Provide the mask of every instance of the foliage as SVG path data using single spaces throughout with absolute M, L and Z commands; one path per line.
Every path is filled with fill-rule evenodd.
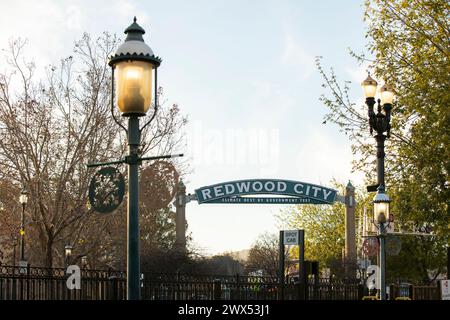
M 387 256 L 386 261 L 386 272 L 388 281 L 396 281 L 399 279 L 404 279 L 404 281 L 417 282 L 427 284 L 436 279 L 439 275 L 443 273 L 447 258 L 442 252 L 444 250 L 442 241 L 438 237 L 428 236 L 406 236 L 401 236 L 402 248 L 398 256 Z
M 345 206 L 341 203 L 336 203 L 332 205 L 298 205 L 290 207 L 280 212 L 277 217 L 281 229 L 303 229 L 305 232 L 305 260 L 314 261 L 318 261 L 321 269 L 326 268 L 330 268 L 333 274 L 340 273 L 342 262 L 343 252 L 345 245 Z M 363 208 L 369 205 L 367 197 L 361 189 L 355 189 L 356 211 L 356 220 L 360 220 L 363 212 Z M 345 194 L 345 186 L 333 180 L 332 184 L 339 194 Z M 298 249 L 294 256 L 298 258 Z

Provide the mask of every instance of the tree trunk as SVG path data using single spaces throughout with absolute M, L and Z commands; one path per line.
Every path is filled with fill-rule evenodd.
M 49 237 L 46 244 L 45 253 L 45 259 L 44 263 L 45 267 L 50 268 L 52 268 L 53 264 L 53 254 L 52 250 L 53 246 L 53 239 L 50 237 Z

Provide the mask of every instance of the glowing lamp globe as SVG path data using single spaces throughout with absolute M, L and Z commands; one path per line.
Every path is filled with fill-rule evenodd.
M 374 98 L 376 93 L 377 85 L 378 85 L 376 81 L 369 75 L 368 76 L 361 84 L 363 88 L 364 93 L 366 98 Z
M 384 191 L 379 189 L 373 200 L 374 206 L 374 220 L 380 224 L 382 223 L 386 223 L 389 217 L 389 208 L 390 200 L 388 196 Z
M 150 108 L 152 99 L 153 71 L 161 64 L 161 59 L 155 56 L 152 50 L 144 41 L 142 36 L 146 31 L 136 23 L 136 16 L 133 22 L 124 32 L 127 36 L 124 42 L 110 59 L 109 64 L 113 69 L 114 76 L 113 82 L 117 82 L 116 92 L 118 109 L 123 116 L 144 116 Z M 155 80 L 155 87 L 157 85 Z
M 380 89 L 381 96 L 381 100 L 382 104 L 392 104 L 393 100 L 394 94 L 393 88 L 387 84 L 384 84 Z

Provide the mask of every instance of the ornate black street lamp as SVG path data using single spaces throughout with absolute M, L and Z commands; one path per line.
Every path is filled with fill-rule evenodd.
M 117 123 L 127 132 L 128 138 L 129 153 L 125 160 L 128 165 L 128 220 L 127 281 L 127 299 L 132 300 L 140 300 L 140 288 L 139 211 L 138 176 L 138 170 L 140 162 L 139 153 L 140 137 L 142 129 L 152 121 L 156 114 L 158 106 L 157 99 L 157 70 L 162 60 L 154 54 L 152 50 L 144 41 L 142 36 L 146 31 L 136 23 L 136 16 L 133 22 L 125 31 L 127 35 L 125 41 L 111 58 L 108 64 L 112 67 L 113 95 L 114 93 L 114 81 L 117 81 L 117 104 L 122 116 L 128 118 L 128 131 L 114 118 Z M 151 118 L 143 127 L 139 129 L 139 117 L 145 116 L 150 107 L 152 99 L 152 91 L 153 73 L 154 75 L 154 112 Z
M 20 259 L 22 262 L 22 264 L 24 264 L 25 258 L 25 210 L 27 204 L 28 198 L 28 194 L 27 189 L 23 188 L 19 197 L 19 201 L 22 206 L 21 220 L 20 233 Z
M 382 100 L 378 99 L 377 113 L 374 112 L 375 101 L 375 97 L 377 86 L 377 82 L 369 76 L 362 82 L 362 84 L 366 98 L 366 103 L 368 107 L 369 122 L 370 128 L 370 133 L 376 132 L 375 138 L 377 143 L 377 182 L 378 186 L 385 185 L 384 178 L 384 160 L 385 156 L 384 147 L 384 142 L 386 138 L 389 138 L 390 134 L 390 124 L 392 104 L 394 94 L 392 88 L 387 85 L 383 85 L 380 89 Z M 385 131 L 387 135 L 383 135 Z
M 157 90 L 157 70 L 162 60 L 154 54 L 150 47 L 145 43 L 142 36 L 146 31 L 136 23 L 136 16 L 133 22 L 125 31 L 127 37 L 124 42 L 110 59 L 109 64 L 112 69 L 112 85 L 111 112 L 114 120 L 127 134 L 129 151 L 127 156 L 123 159 L 106 162 L 88 164 L 87 167 L 94 167 L 126 163 L 128 167 L 128 212 L 127 227 L 128 231 L 127 250 L 127 300 L 140 300 L 140 292 L 139 219 L 138 167 L 143 160 L 151 160 L 166 159 L 183 156 L 183 154 L 167 155 L 147 157 L 141 157 L 139 153 L 140 140 L 142 130 L 153 121 L 158 111 Z M 96 204 L 96 195 L 95 190 L 96 182 L 93 178 L 90 190 L 90 203 L 98 212 L 105 213 L 115 209 L 120 203 L 120 199 L 112 206 L 103 207 Z M 128 118 L 128 130 L 115 118 L 113 110 L 114 104 L 115 82 L 117 82 L 117 105 L 122 116 Z M 152 99 L 152 85 L 154 96 L 154 111 L 151 117 L 143 126 L 139 128 L 139 118 L 145 116 L 151 105 Z M 111 189 L 110 193 L 120 193 L 121 188 L 117 186 L 118 192 Z M 111 168 L 105 168 L 96 173 L 98 174 L 103 170 L 111 171 Z
M 378 83 L 369 75 L 362 83 L 368 109 L 370 132 L 372 135 L 375 130 L 375 137 L 377 144 L 377 193 L 373 199 L 374 207 L 374 221 L 379 231 L 378 237 L 380 242 L 380 299 L 385 301 L 386 297 L 385 270 L 385 235 L 387 224 L 389 220 L 389 206 L 390 200 L 388 196 L 385 192 L 384 157 L 385 159 L 384 145 L 385 139 L 390 137 L 390 123 L 393 97 L 394 93 L 391 87 L 385 84 L 380 88 L 381 100 L 378 98 L 377 113 L 374 112 L 375 98 Z

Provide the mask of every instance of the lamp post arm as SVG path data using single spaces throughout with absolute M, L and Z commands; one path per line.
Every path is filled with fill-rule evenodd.
M 154 106 L 154 112 L 151 118 L 150 119 L 140 130 L 142 133 L 142 130 L 152 122 L 156 116 L 156 115 L 158 111 L 158 89 L 157 84 L 158 86 L 157 77 L 157 70 L 158 68 L 156 66 L 155 71 L 155 79 L 154 98 L 155 99 Z
M 113 64 L 112 68 L 112 72 L 111 91 L 111 113 L 114 120 L 126 133 L 127 134 L 128 134 L 128 130 L 118 121 L 114 114 L 114 77 L 115 67 Z
M 101 166 L 115 164 L 120 164 L 125 163 L 125 160 L 123 159 L 121 159 L 119 160 L 107 162 L 94 163 L 90 163 L 86 165 L 88 168 Z
M 382 107 L 381 104 L 381 99 L 378 99 L 377 102 L 377 113 L 380 114 L 381 114 Z
M 178 157 L 182 157 L 185 155 L 183 154 L 176 154 L 172 155 L 157 156 L 149 157 L 145 157 L 139 159 L 141 160 L 152 160 L 165 159 Z
M 126 159 L 122 159 L 114 161 L 104 162 L 94 163 L 90 163 L 86 165 L 88 168 L 116 164 L 120 164 L 127 163 L 127 159 L 125 158 Z M 185 155 L 183 154 L 174 154 L 172 155 L 155 156 L 149 157 L 137 158 L 136 161 L 149 160 L 167 159 L 169 158 L 182 157 Z
M 380 276 L 379 274 L 380 280 L 380 296 L 381 300 L 386 300 L 386 291 L 385 274 L 386 270 L 385 247 L 385 240 L 386 242 L 385 235 L 385 229 L 383 223 L 381 223 L 380 226 L 379 240 L 380 242 Z
M 391 124 L 390 126 L 391 115 L 392 105 L 387 103 L 383 105 L 383 108 L 385 112 L 385 125 L 387 137 L 388 139 L 390 136 L 390 132 Z
M 25 247 L 25 236 L 24 232 L 25 232 L 24 228 L 25 220 L 25 208 L 26 204 L 24 202 L 22 205 L 21 224 L 21 243 L 20 241 L 21 248 L 20 259 L 23 260 L 25 259 L 24 249 Z
M 368 107 L 369 124 L 370 128 L 370 134 L 374 133 L 373 132 L 373 129 L 376 128 L 376 116 L 374 110 L 375 100 L 376 99 L 368 97 L 370 98 L 366 98 L 366 104 Z

